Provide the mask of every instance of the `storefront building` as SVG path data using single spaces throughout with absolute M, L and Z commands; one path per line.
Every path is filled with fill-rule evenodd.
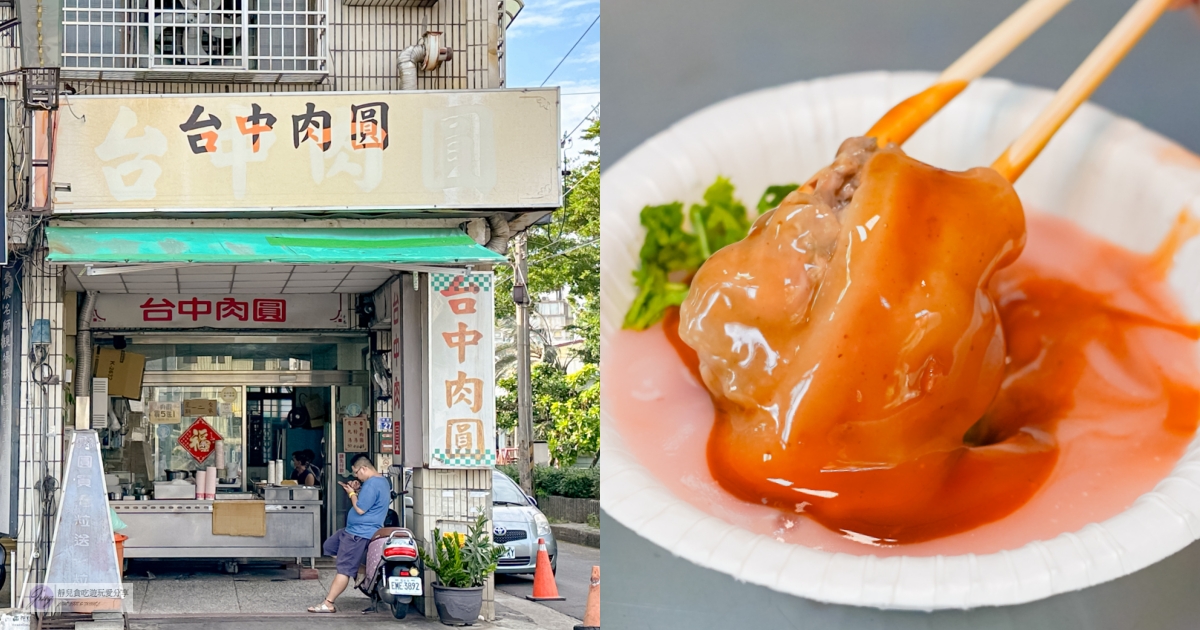
M 0 497 L 0 521 L 19 542 L 13 582 L 18 592 L 43 576 L 58 502 L 65 437 L 78 428 L 98 431 L 111 504 L 127 525 L 126 558 L 218 558 L 232 570 L 246 558 L 319 557 L 322 538 L 343 525 L 349 505 L 338 486 L 354 453 L 368 453 L 401 494 L 394 508 L 424 544 L 434 527 L 453 531 L 490 512 L 491 467 L 496 461 L 492 328 L 496 264 L 505 264 L 508 241 L 558 207 L 561 196 L 557 89 L 511 90 L 503 88 L 504 32 L 520 4 L 488 0 L 224 4 L 220 11 L 161 10 L 131 3 L 124 12 L 86 11 L 88 0 L 61 0 L 61 31 L 41 32 L 26 22 L 0 36 L 23 82 L 7 96 L 8 131 L 19 150 L 8 155 L 8 197 L 21 203 L 11 219 L 13 260 L 0 277 L 7 325 L 0 333 L 0 470 L 13 470 L 13 494 Z M 310 452 L 320 477 L 315 490 L 271 485 L 279 461 L 287 479 L 295 452 Z M 247 517 L 223 506 L 242 497 L 264 498 L 264 514 Z M 215 469 L 208 486 L 220 501 L 191 495 L 203 487 L 171 480 Z M 494 614 L 488 585 L 484 613 Z

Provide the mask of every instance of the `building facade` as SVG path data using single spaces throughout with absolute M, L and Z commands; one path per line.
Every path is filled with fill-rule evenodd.
M 0 22 L 0 62 L 5 64 L 7 247 L 12 253 L 3 275 L 5 322 L 0 371 L 0 470 L 12 471 L 12 493 L 0 497 L 0 522 L 19 543 L 13 580 L 19 594 L 44 578 L 56 520 L 72 506 L 60 506 L 64 446 L 75 429 L 98 431 L 106 471 L 116 474 L 114 509 L 131 525 L 125 556 L 240 558 L 319 555 L 319 540 L 344 523 L 349 506 L 337 485 L 354 453 L 366 452 L 412 500 L 410 527 L 425 544 L 434 528 L 462 531 L 479 513 L 488 516 L 495 449 L 492 300 L 491 268 L 504 262 L 508 242 L 560 205 L 558 90 L 508 90 L 504 84 L 505 30 L 521 8 L 516 0 L 21 0 Z M 145 515 L 134 494 L 155 492 L 173 471 L 223 465 L 217 497 L 254 493 L 274 462 L 310 450 L 324 473 L 321 497 L 308 508 L 286 506 L 288 535 L 272 537 L 271 522 L 285 516 L 267 511 L 267 536 L 251 542 L 208 534 L 191 541 L 167 540 L 151 532 L 212 512 Z M 219 447 L 187 448 L 198 429 L 212 430 Z M 489 583 L 483 613 L 494 615 Z

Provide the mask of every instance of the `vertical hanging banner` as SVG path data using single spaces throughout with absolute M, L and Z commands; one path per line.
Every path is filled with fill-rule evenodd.
M 390 317 L 391 349 L 389 366 L 392 373 L 391 412 L 393 418 L 391 442 L 392 446 L 390 452 L 394 455 L 400 455 L 403 463 L 403 444 L 401 427 L 403 423 L 403 413 L 401 393 L 402 385 L 402 371 L 400 353 L 402 328 L 401 324 L 400 305 L 403 277 L 393 280 L 390 289 Z
M 20 365 L 21 359 L 22 299 L 20 261 L 15 261 L 10 265 L 0 267 L 0 475 L 7 475 L 11 482 L 0 484 L 0 533 L 15 538 L 17 533 L 18 497 L 17 485 L 19 460 L 19 431 L 15 429 L 21 397 L 21 384 Z
M 426 457 L 430 468 L 474 468 L 495 466 L 495 438 L 493 319 L 493 276 L 491 272 L 435 272 L 427 274 L 429 285 L 429 334 L 428 347 L 429 425 L 427 429 Z

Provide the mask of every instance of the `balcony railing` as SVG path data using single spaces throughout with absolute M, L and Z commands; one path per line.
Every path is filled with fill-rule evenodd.
M 63 77 L 81 79 L 242 82 L 318 82 L 327 75 L 327 21 L 326 0 L 64 0 L 64 26 Z

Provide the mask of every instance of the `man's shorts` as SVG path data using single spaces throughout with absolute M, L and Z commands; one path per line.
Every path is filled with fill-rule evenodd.
M 365 555 L 370 539 L 356 536 L 343 529 L 338 530 L 324 542 L 323 547 L 324 556 L 336 556 L 336 570 L 338 574 L 347 576 L 352 579 L 356 577 L 360 565 L 365 561 Z

